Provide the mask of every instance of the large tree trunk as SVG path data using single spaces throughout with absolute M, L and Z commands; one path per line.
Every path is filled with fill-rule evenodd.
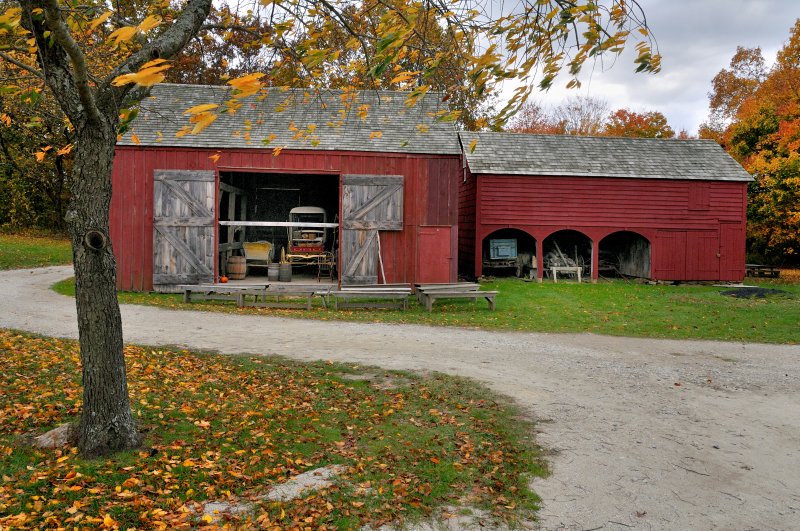
M 75 41 L 71 28 L 77 28 L 67 9 L 56 1 L 34 0 L 18 0 L 21 10 L 20 24 L 33 35 L 36 49 L 35 57 L 42 70 L 36 74 L 45 81 L 75 128 L 75 160 L 73 165 L 72 198 L 66 217 L 72 239 L 76 286 L 76 298 L 83 381 L 83 410 L 79 424 L 72 434 L 84 456 L 101 455 L 135 447 L 141 442 L 130 409 L 124 360 L 121 317 L 116 294 L 116 266 L 108 234 L 112 168 L 120 111 L 145 97 L 148 90 L 143 87 L 115 86 L 112 81 L 122 75 L 137 71 L 149 61 L 159 58 L 168 59 L 179 53 L 200 29 L 211 8 L 212 0 L 189 0 L 164 31 L 127 57 L 112 70 L 107 80 L 98 82 L 92 78 L 86 54 L 92 47 L 83 48 L 83 36 Z
M 105 122 L 101 125 L 78 127 L 72 185 L 72 199 L 67 218 L 72 240 L 76 286 L 76 298 L 83 383 L 83 408 L 80 421 L 73 434 L 83 456 L 95 456 L 133 448 L 139 445 L 140 439 L 130 408 L 123 348 L 122 325 L 116 290 L 116 265 L 108 233 L 111 192 L 111 176 L 116 134 L 116 124 Z

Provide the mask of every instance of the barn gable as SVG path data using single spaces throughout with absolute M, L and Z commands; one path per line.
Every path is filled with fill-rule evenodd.
M 481 275 L 485 269 L 496 274 L 501 268 L 531 268 L 539 279 L 554 275 L 553 266 L 581 267 L 586 276 L 621 275 L 666 280 L 742 280 L 744 273 L 745 210 L 747 185 L 753 178 L 712 140 L 674 140 L 493 133 L 460 133 L 469 171 L 460 188 L 459 264 L 464 275 Z M 498 246 L 514 244 L 516 260 L 501 260 L 494 251 Z

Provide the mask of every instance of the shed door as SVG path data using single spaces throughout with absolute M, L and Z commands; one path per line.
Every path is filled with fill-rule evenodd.
M 403 176 L 395 175 L 342 175 L 341 281 L 343 285 L 352 284 L 373 284 L 378 282 L 378 230 L 403 230 Z
M 745 272 L 745 236 L 744 225 L 740 223 L 721 222 L 720 227 L 720 280 L 740 281 L 744 278 Z
M 178 284 L 189 284 L 213 281 L 214 267 L 215 181 L 215 172 L 209 171 L 154 170 L 154 201 L 153 284 L 155 290 L 164 292 L 175 291 Z
M 453 243 L 458 238 L 452 238 L 451 231 L 458 229 L 447 226 L 423 226 L 418 228 L 418 236 L 417 240 L 418 246 L 417 260 L 416 283 L 447 283 L 453 281 L 451 271 L 453 268 Z
M 687 238 L 686 231 L 658 231 L 655 242 L 654 255 L 653 278 L 660 280 L 687 280 L 686 273 L 686 242 Z
M 719 232 L 716 230 L 711 231 L 705 230 L 700 231 L 687 231 L 686 264 L 686 268 L 687 280 L 719 280 L 719 260 L 720 256 L 719 239 Z

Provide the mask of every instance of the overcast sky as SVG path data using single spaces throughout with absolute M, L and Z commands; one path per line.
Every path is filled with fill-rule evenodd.
M 534 93 L 531 98 L 544 105 L 555 105 L 574 94 L 589 95 L 607 100 L 612 109 L 629 108 L 635 111 L 657 110 L 663 113 L 675 131 L 685 129 L 691 134 L 696 134 L 699 125 L 708 116 L 708 95 L 712 79 L 720 69 L 727 67 L 738 45 L 749 47 L 761 47 L 768 66 L 772 64 L 776 53 L 788 38 L 790 29 L 800 14 L 800 2 L 796 0 L 638 0 L 643 8 L 662 55 L 662 71 L 657 75 L 634 74 L 633 53 L 624 53 L 611 68 L 604 71 L 600 64 L 586 65 L 581 76 L 582 88 L 569 90 L 562 89 L 569 77 L 561 77 L 548 93 Z

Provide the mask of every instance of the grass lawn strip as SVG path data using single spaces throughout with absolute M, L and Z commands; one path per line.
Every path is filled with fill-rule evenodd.
M 72 252 L 69 240 L 50 236 L 36 236 L 0 233 L 0 270 L 29 268 L 68 264 L 72 262 Z
M 529 438 L 533 429 L 508 402 L 470 380 L 435 374 L 428 376 L 329 363 L 302 364 L 275 358 L 227 356 L 133 346 L 125 347 L 132 406 L 147 440 L 143 449 L 108 459 L 82 460 L 73 449 L 41 450 L 29 446 L 30 437 L 77 418 L 81 405 L 79 360 L 76 342 L 0 330 L 0 463 L 0 528 L 80 527 L 171 528 L 201 525 L 205 502 L 252 503 L 255 511 L 226 517 L 233 525 L 278 529 L 294 526 L 324 529 L 348 529 L 425 519 L 448 506 L 474 507 L 490 513 L 497 523 L 511 524 L 531 517 L 539 499 L 527 488 L 531 476 L 545 474 L 538 451 Z M 332 465 L 343 467 L 333 484 L 291 500 L 274 500 L 263 497 L 272 487 L 311 470 Z
M 483 301 L 443 301 L 430 312 L 411 298 L 408 310 L 353 311 L 325 309 L 318 300 L 311 311 L 258 308 L 237 308 L 231 303 L 213 301 L 185 304 L 181 295 L 129 292 L 119 292 L 120 303 L 147 305 L 183 310 L 198 310 L 330 320 L 426 324 L 535 332 L 579 333 L 584 332 L 609 335 L 682 339 L 695 339 L 796 344 L 800 342 L 800 283 L 788 283 L 771 280 L 746 281 L 750 284 L 787 291 L 787 295 L 772 296 L 761 299 L 741 299 L 720 295 L 725 288 L 706 285 L 649 285 L 623 281 L 605 281 L 594 284 L 524 282 L 510 277 L 482 283 L 482 289 L 499 291 L 496 312 L 489 311 Z M 54 289 L 59 293 L 74 296 L 74 283 L 68 280 L 55 284 Z

